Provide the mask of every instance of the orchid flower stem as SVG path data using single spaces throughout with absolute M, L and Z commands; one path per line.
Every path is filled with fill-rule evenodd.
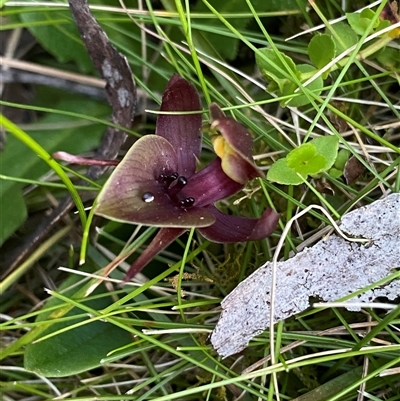
M 83 228 L 86 224 L 86 215 L 82 201 L 76 189 L 70 179 L 61 167 L 44 148 L 16 125 L 5 117 L 4 115 L 0 114 L 0 124 L 8 131 L 27 146 L 34 152 L 39 155 L 48 166 L 53 169 L 63 182 L 68 190 L 78 210 Z
M 191 228 L 188 238 L 187 242 L 182 259 L 180 267 L 178 280 L 177 285 L 177 297 L 179 308 L 180 314 L 183 322 L 187 321 L 186 320 L 184 312 L 184 308 L 182 308 L 182 282 L 184 270 L 185 265 L 188 257 L 190 246 L 191 245 L 195 229 L 196 228 Z

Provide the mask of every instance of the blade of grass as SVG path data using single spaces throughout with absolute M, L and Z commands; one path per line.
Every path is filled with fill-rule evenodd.
M 70 194 L 77 208 L 80 218 L 83 228 L 86 224 L 86 213 L 81 199 L 76 189 L 71 181 L 60 165 L 52 158 L 50 154 L 35 141 L 30 136 L 9 120 L 4 115 L 0 114 L 0 124 L 8 131 L 27 146 L 40 157 L 41 157 L 44 162 L 48 164 L 51 169 L 53 169 L 63 182 Z

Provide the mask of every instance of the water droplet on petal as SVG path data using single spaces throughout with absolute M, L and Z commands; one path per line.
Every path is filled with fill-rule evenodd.
M 195 199 L 192 197 L 188 197 L 179 201 L 180 205 L 183 208 L 187 208 L 191 207 L 195 203 Z
M 147 203 L 153 202 L 155 198 L 153 193 L 149 192 L 145 192 L 142 196 L 142 200 Z
M 186 183 L 188 182 L 186 178 L 186 177 L 183 176 L 179 176 L 178 179 L 177 185 L 181 186 L 179 187 L 182 187 L 188 184 Z

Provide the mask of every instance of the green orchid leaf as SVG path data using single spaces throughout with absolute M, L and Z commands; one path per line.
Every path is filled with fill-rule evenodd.
M 21 13 L 20 18 L 26 24 L 28 29 L 41 45 L 45 49 L 57 59 L 60 63 L 65 64 L 69 62 L 74 62 L 82 72 L 88 73 L 93 71 L 93 65 L 84 46 L 81 41 L 78 31 L 69 11 L 58 10 L 56 13 L 47 11 L 39 12 L 31 12 Z
M 286 104 L 292 107 L 298 107 L 306 105 L 310 103 L 310 101 L 306 95 L 294 96 L 293 99 L 289 100 Z M 321 93 L 323 86 L 323 80 L 322 76 L 319 76 L 307 86 L 307 89 L 317 95 Z M 297 65 L 297 70 L 306 75 L 307 79 L 313 74 L 311 73 L 316 73 L 318 70 L 314 67 L 308 64 Z M 290 87 L 286 86 L 283 94 L 286 95 L 291 94 L 286 92 Z M 303 78 L 302 81 L 306 81 Z M 292 93 L 295 91 L 291 92 Z
M 230 60 L 234 59 L 236 57 L 240 40 L 235 37 L 222 35 L 210 32 L 203 31 L 203 35 L 221 56 Z M 249 11 L 247 4 L 241 0 L 210 0 L 209 3 L 218 10 L 219 13 L 224 14 L 238 14 Z M 251 14 L 247 17 L 243 18 L 229 18 L 229 23 L 241 32 L 244 29 L 251 19 Z M 223 23 L 217 18 L 213 17 L 205 20 L 205 23 L 216 30 L 219 29 L 226 29 Z M 193 11 L 203 13 L 210 13 L 209 8 L 201 1 L 196 4 Z M 251 3 L 257 9 L 261 9 L 261 7 L 265 2 L 261 0 L 256 0 Z
M 52 296 L 44 306 L 50 311 L 44 311 L 38 317 L 36 322 L 55 321 L 43 332 L 40 337 L 65 329 L 65 331 L 45 340 L 28 344 L 25 351 L 24 362 L 25 369 L 46 377 L 62 377 L 69 376 L 101 366 L 101 361 L 110 351 L 127 345 L 132 342 L 132 337 L 128 332 L 110 323 L 103 321 L 94 321 L 69 330 L 68 327 L 79 322 L 90 321 L 90 316 L 78 308 L 74 308 L 64 315 L 59 316 L 59 311 L 64 309 L 65 303 L 58 298 Z M 97 311 L 105 308 L 113 301 L 104 285 L 100 285 L 93 293 L 98 295 L 89 301 L 83 303 Z M 77 284 L 80 276 L 71 276 L 57 291 L 70 298 L 74 298 L 81 287 L 85 286 L 85 282 Z M 70 319 L 60 320 L 61 317 Z M 59 310 L 53 308 L 59 306 Z
M 269 181 L 284 185 L 298 185 L 304 182 L 306 177 L 302 177 L 297 174 L 295 170 L 289 167 L 286 162 L 286 158 L 283 158 L 274 163 L 269 170 L 266 177 Z
M 308 54 L 311 61 L 317 69 L 321 69 L 330 62 L 331 62 L 335 55 L 335 43 L 329 34 L 320 34 L 313 37 L 310 42 L 308 48 Z M 324 80 L 328 76 L 329 72 L 328 70 L 323 76 Z

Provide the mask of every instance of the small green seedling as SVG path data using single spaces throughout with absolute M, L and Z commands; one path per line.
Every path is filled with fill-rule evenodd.
M 304 182 L 309 175 L 314 176 L 322 172 L 328 171 L 334 164 L 337 156 L 339 142 L 337 137 L 333 136 L 325 136 L 316 138 L 307 143 L 303 144 L 289 153 L 286 157 L 279 160 L 272 165 L 267 175 L 267 179 L 278 184 L 289 185 L 298 185 Z
M 349 58 L 343 58 L 330 66 L 330 68 L 320 72 L 324 68 L 338 56 L 356 44 L 368 29 L 370 34 L 380 31 L 390 26 L 393 22 L 384 12 L 376 19 L 375 12 L 369 9 L 365 9 L 360 13 L 354 13 L 346 14 L 348 23 L 342 22 L 327 26 L 324 34 L 317 34 L 311 40 L 308 46 L 308 55 L 311 63 L 297 65 L 292 58 L 273 48 L 264 48 L 256 50 L 256 62 L 262 74 L 268 82 L 267 91 L 276 94 L 282 98 L 281 106 L 300 107 L 311 103 L 312 97 L 319 96 L 324 88 L 323 81 L 328 78 L 331 72 L 344 66 Z M 362 57 L 375 56 L 382 64 L 394 70 L 398 64 L 398 58 L 391 48 L 385 47 L 390 41 L 400 36 L 400 28 L 394 28 L 393 30 L 385 32 L 372 43 L 367 49 L 363 46 L 363 50 L 368 50 Z

